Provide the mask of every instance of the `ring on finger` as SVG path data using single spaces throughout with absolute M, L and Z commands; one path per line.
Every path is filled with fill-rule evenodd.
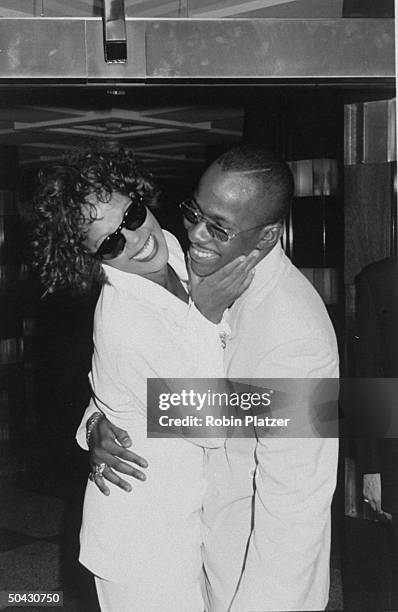
M 97 475 L 103 477 L 103 472 L 104 470 L 107 466 L 107 464 L 103 462 L 104 463 L 102 463 L 95 465 L 93 473 L 93 476 Z

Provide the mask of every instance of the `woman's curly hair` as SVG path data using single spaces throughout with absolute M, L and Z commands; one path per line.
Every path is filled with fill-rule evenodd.
M 75 292 L 81 292 L 89 289 L 94 280 L 105 280 L 99 260 L 87 253 L 83 243 L 86 237 L 88 223 L 96 218 L 95 206 L 86 202 L 87 196 L 94 193 L 99 201 L 106 202 L 110 200 L 112 192 L 119 192 L 130 197 L 133 201 L 140 196 L 148 207 L 156 208 L 158 202 L 159 192 L 150 173 L 139 166 L 131 150 L 126 148 L 111 151 L 92 148 L 82 150 L 66 158 L 62 164 L 47 166 L 40 171 L 38 178 L 39 184 L 34 196 L 34 220 L 33 237 L 34 267 L 39 270 L 41 281 L 48 294 L 58 289 L 70 289 Z

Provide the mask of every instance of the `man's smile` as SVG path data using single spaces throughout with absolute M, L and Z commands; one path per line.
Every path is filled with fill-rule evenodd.
M 220 255 L 213 250 L 205 248 L 196 244 L 191 244 L 189 250 L 191 258 L 195 261 L 199 261 L 215 259 Z

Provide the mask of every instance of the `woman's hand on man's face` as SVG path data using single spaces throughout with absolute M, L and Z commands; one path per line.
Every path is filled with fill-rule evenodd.
M 131 484 L 124 480 L 116 474 L 114 470 L 123 474 L 129 475 L 139 480 L 143 481 L 147 478 L 142 471 L 129 464 L 134 463 L 142 468 L 149 467 L 146 460 L 128 449 L 132 443 L 130 438 L 127 432 L 111 423 L 104 415 L 95 423 L 90 435 L 90 455 L 89 460 L 91 468 L 92 479 L 103 494 L 109 495 L 110 491 L 104 480 L 106 480 L 114 484 L 127 492 L 132 490 Z M 102 464 L 106 464 L 101 473 L 96 472 L 96 468 Z
M 192 270 L 189 255 L 187 257 L 187 264 L 190 281 L 190 290 L 191 296 L 198 310 L 208 319 L 214 323 L 219 323 L 225 310 L 232 305 L 235 300 L 248 288 L 252 281 L 254 276 L 254 266 L 259 262 L 260 251 L 255 249 L 247 256 L 240 256 L 210 275 L 205 277 L 199 277 Z

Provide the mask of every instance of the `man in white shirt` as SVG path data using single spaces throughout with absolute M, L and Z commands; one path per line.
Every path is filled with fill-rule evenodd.
M 258 612 L 282 610 L 323 610 L 328 601 L 330 537 L 330 507 L 336 481 L 337 459 L 337 439 L 315 437 L 291 438 L 274 436 L 255 439 L 228 439 L 224 448 L 207 451 L 207 469 L 208 488 L 203 507 L 204 563 L 209 584 L 209 609 L 213 612 Z M 224 366 L 227 377 L 243 379 L 247 384 L 256 379 L 338 378 L 338 356 L 335 335 L 323 303 L 314 289 L 283 253 L 280 243 L 284 221 L 293 193 L 293 180 L 288 167 L 273 154 L 257 147 L 241 146 L 228 152 L 215 161 L 203 175 L 193 198 L 183 204 L 184 223 L 189 235 L 192 297 L 199 309 L 212 296 L 206 291 L 213 275 L 219 275 L 222 267 L 240 255 L 246 255 L 255 248 L 260 252 L 255 277 L 249 289 L 230 307 L 225 316 L 232 331 L 226 341 Z M 109 438 L 97 444 L 98 430 L 92 434 L 97 448 L 92 457 L 92 464 L 103 462 L 125 473 L 132 469 L 110 455 L 131 459 L 126 449 L 120 453 Z M 130 442 L 123 432 L 113 427 L 113 431 L 124 447 Z M 102 439 L 108 423 L 102 421 L 99 425 Z M 121 485 L 119 477 L 114 473 L 109 480 Z M 303 408 L 298 401 L 297 411 Z

